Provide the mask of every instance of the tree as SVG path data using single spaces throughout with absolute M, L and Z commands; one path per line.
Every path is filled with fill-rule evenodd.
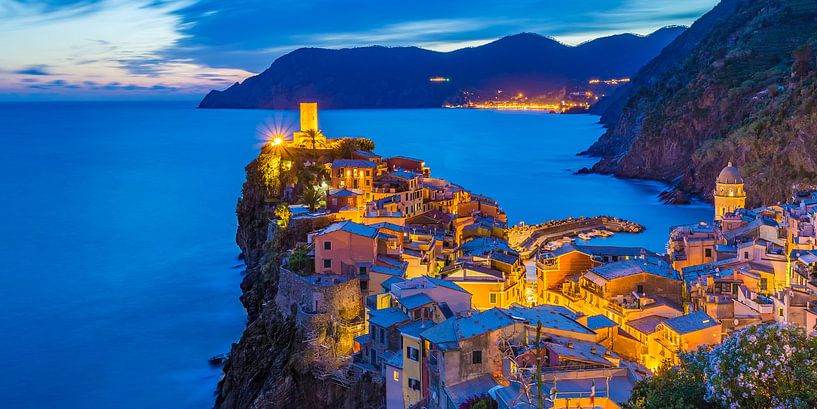
M 732 334 L 721 344 L 708 351 L 702 350 L 680 355 L 680 364 L 675 367 L 664 366 L 653 376 L 637 383 L 625 407 L 632 409 L 675 408 L 817 408 L 817 338 L 808 336 L 804 329 L 792 325 L 771 323 L 747 328 Z
M 302 204 L 308 207 L 310 211 L 314 211 L 319 208 L 323 199 L 323 194 L 321 190 L 316 187 L 308 187 L 303 193 L 301 197 L 301 204 Z
M 289 207 L 286 203 L 281 203 L 275 208 L 273 213 L 277 220 L 277 224 L 282 228 L 286 228 L 288 224 L 291 217 L 292 213 Z
M 309 129 L 304 132 L 306 138 L 310 140 L 312 150 L 316 149 L 317 141 L 322 138 L 324 137 L 321 131 L 316 129 Z
M 682 357 L 680 366 L 672 367 L 667 360 L 656 372 L 654 376 L 642 380 L 636 383 L 629 400 L 624 406 L 627 409 L 679 409 L 708 408 L 715 409 L 721 406 L 717 404 L 707 402 L 705 398 L 706 390 L 704 367 L 706 360 L 705 352 L 695 352 Z

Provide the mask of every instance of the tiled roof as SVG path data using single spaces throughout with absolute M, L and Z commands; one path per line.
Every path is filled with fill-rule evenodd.
M 403 231 L 403 226 L 398 225 L 393 223 L 385 222 L 382 222 L 378 223 L 372 224 L 369 226 L 378 229 L 385 229 L 397 231 Z
M 607 366 L 613 366 L 612 362 L 605 358 L 605 353 L 609 350 L 597 343 L 571 339 L 571 338 L 552 336 L 552 342 L 546 343 L 546 348 L 559 355 L 560 360 L 565 358 L 587 362 Z M 611 356 L 615 356 L 610 352 Z
M 529 308 L 519 307 L 514 307 L 502 310 L 510 317 L 516 319 L 523 320 L 530 325 L 537 325 L 540 321 L 543 328 L 587 334 L 593 334 L 593 332 L 586 327 L 580 324 L 571 317 L 560 313 L 556 310 L 545 306 L 538 306 Z
M 490 374 L 484 374 L 480 376 L 454 385 L 449 385 L 445 387 L 446 393 L 449 396 L 455 407 L 459 407 L 470 398 L 486 394 L 490 390 L 499 385 L 495 379 Z
M 718 322 L 703 311 L 696 311 L 689 314 L 674 318 L 664 321 L 664 324 L 671 328 L 680 334 L 685 334 L 705 329 L 719 325 Z
M 392 284 L 401 282 L 405 281 L 405 279 L 401 277 L 397 276 L 394 276 L 387 279 L 382 283 L 381 282 L 381 286 L 385 291 L 390 292 L 391 290 L 391 286 Z
M 519 256 L 505 253 L 501 252 L 493 252 L 490 256 L 491 259 L 496 260 L 503 263 L 513 265 L 519 261 Z
M 461 245 L 461 250 L 465 253 L 474 253 L 487 254 L 493 251 L 503 251 L 512 254 L 517 254 L 517 252 L 508 245 L 507 241 L 491 237 L 478 237 Z
M 428 304 L 434 302 L 430 297 L 423 293 L 419 293 L 398 299 L 399 303 L 409 310 L 423 306 Z
M 467 291 L 457 284 L 453 282 L 433 277 L 427 276 L 425 278 L 432 283 L 436 285 L 458 291 L 468 293 Z
M 466 317 L 452 317 L 421 333 L 422 337 L 435 344 L 447 344 L 456 343 L 462 340 L 507 327 L 514 324 L 513 320 L 498 309 L 494 308 Z
M 426 319 L 428 320 L 416 320 L 398 327 L 398 331 L 402 333 L 413 337 L 418 338 L 422 332 L 436 325 L 433 321 Z
M 333 189 L 329 190 L 328 195 L 335 197 L 347 197 L 363 195 L 364 193 L 362 190 L 349 188 L 343 188 L 339 189 Z
M 367 160 L 353 159 L 335 159 L 332 164 L 332 168 L 374 168 L 377 166 L 376 163 Z
M 673 279 L 680 280 L 680 275 L 669 263 L 662 259 L 657 257 L 646 257 L 613 262 L 592 268 L 589 271 L 608 281 L 641 273 L 646 273 L 662 277 Z
M 358 150 L 354 153 L 357 155 L 368 158 L 380 158 L 380 155 L 378 155 L 372 152 L 362 150 Z
M 383 266 L 381 265 L 374 265 L 370 267 L 370 271 L 377 273 L 385 274 L 390 275 L 396 277 L 402 277 L 404 271 L 401 269 Z
M 404 322 L 409 321 L 409 317 L 398 308 L 387 308 L 383 309 L 370 311 L 369 322 L 378 326 L 386 328 Z
M 603 315 L 594 315 L 587 318 L 587 322 L 586 326 L 592 330 L 596 330 L 601 328 L 616 327 L 619 325 L 613 321 L 609 318 Z
M 666 317 L 653 315 L 641 318 L 627 322 L 627 325 L 633 328 L 642 333 L 647 335 L 651 334 L 655 332 L 657 325 L 668 319 Z
M 350 221 L 347 220 L 334 223 L 320 231 L 318 235 L 322 235 L 337 231 L 342 231 L 365 237 L 374 238 L 376 237 L 378 233 L 377 229 Z

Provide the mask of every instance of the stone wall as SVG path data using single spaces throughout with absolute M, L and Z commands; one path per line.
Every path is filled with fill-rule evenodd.
M 363 316 L 363 302 L 359 279 L 355 277 L 329 276 L 321 275 L 301 276 L 282 267 L 275 301 L 281 313 L 286 317 L 294 316 L 296 325 L 303 329 L 308 342 L 316 347 L 320 347 L 321 351 L 314 350 L 320 360 L 328 352 L 330 357 L 341 358 L 351 355 L 353 348 L 354 338 L 364 333 Z

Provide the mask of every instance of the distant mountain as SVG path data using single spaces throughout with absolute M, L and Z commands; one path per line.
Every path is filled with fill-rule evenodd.
M 458 97 L 462 91 L 493 96 L 497 89 L 510 93 L 522 92 L 529 96 L 558 92 L 569 86 L 584 84 L 590 79 L 628 76 L 634 73 L 683 31 L 684 27 L 666 27 L 646 36 L 624 34 L 601 38 L 575 46 L 568 46 L 550 38 L 530 33 L 512 35 L 484 45 L 447 52 L 438 52 L 412 47 L 385 47 L 377 46 L 336 50 L 315 48 L 298 49 L 279 58 L 265 71 L 223 91 L 211 91 L 200 103 L 201 108 L 294 108 L 300 100 L 313 100 L 328 108 L 392 108 L 437 107 Z M 450 80 L 439 82 L 428 81 L 433 77 L 442 77 Z
M 814 51 L 817 46 L 817 2 L 813 0 L 724 0 L 665 48 L 657 57 L 641 69 L 628 85 L 618 89 L 613 96 L 595 107 L 608 127 L 606 133 L 587 152 L 603 158 L 592 170 L 624 177 L 657 179 L 676 184 L 677 190 L 710 198 L 717 172 L 730 160 L 740 166 L 751 205 L 770 204 L 787 199 L 794 188 L 817 183 L 817 62 Z

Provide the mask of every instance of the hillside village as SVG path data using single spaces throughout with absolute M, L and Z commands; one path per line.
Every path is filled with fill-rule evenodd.
M 264 150 L 275 160 L 268 172 L 303 168 L 303 178 L 272 180 L 268 205 L 273 216 L 266 233 L 268 242 L 289 229 L 308 229 L 305 240 L 294 244 L 281 259 L 276 306 L 306 334 L 309 361 L 319 379 L 346 386 L 366 374 L 385 386 L 387 408 L 454 408 L 483 399 L 495 401 L 499 408 L 560 407 L 617 407 L 628 399 L 635 383 L 663 365 L 675 363 L 679 353 L 716 345 L 735 330 L 766 322 L 783 322 L 801 326 L 811 333 L 817 324 L 817 245 L 814 222 L 817 211 L 817 193 L 799 192 L 790 203 L 745 210 L 746 194 L 740 171 L 729 163 L 715 181 L 713 222 L 678 226 L 669 233 L 666 255 L 640 248 L 567 243 L 559 247 L 542 245 L 533 255 L 537 278 L 528 280 L 522 254 L 508 242 L 508 218 L 496 201 L 434 176 L 423 160 L 400 156 L 387 158 L 375 154 L 365 141 L 333 140 L 319 132 L 316 103 L 301 103 L 301 132 L 271 139 Z M 301 154 L 334 149 L 339 155 Z

